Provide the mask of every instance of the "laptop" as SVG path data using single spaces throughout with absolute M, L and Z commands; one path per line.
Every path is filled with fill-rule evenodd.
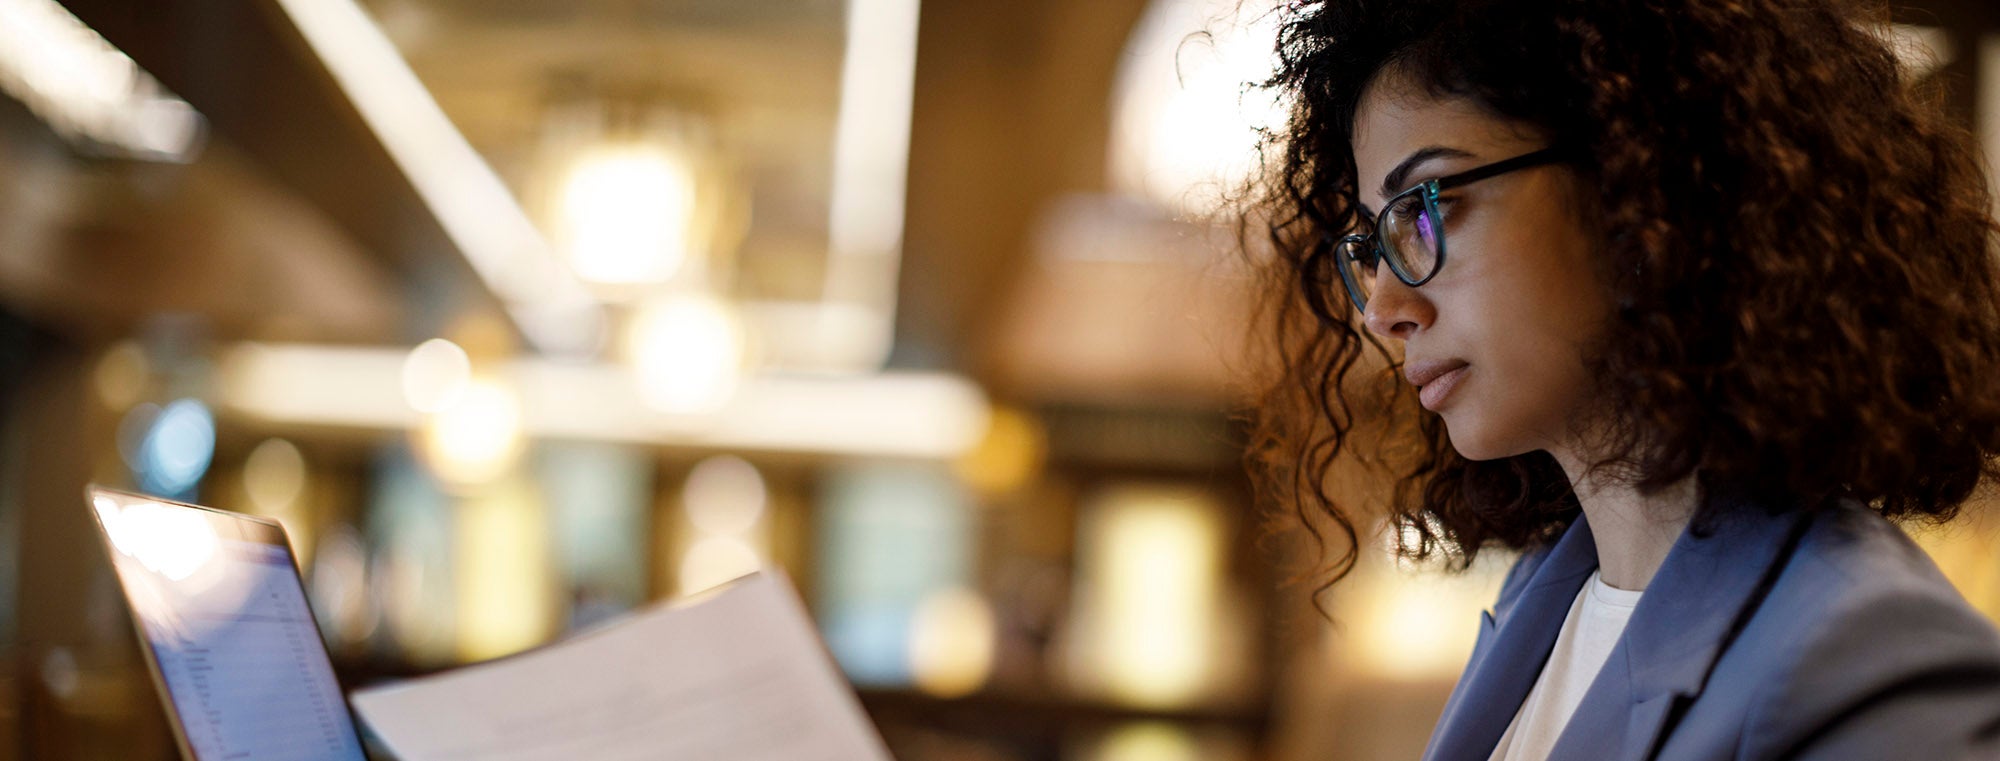
M 94 486 L 85 489 L 131 613 L 152 675 L 184 758 L 202 761 L 285 759 L 303 761 L 365 761 L 362 742 L 308 603 L 294 556 L 282 526 L 270 520 Z

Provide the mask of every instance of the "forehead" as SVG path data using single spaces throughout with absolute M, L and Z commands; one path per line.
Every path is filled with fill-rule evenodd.
M 1532 126 L 1498 117 L 1467 98 L 1433 96 L 1393 71 L 1380 76 L 1364 92 L 1356 113 L 1353 142 L 1359 191 L 1364 201 L 1380 202 L 1379 185 L 1390 170 L 1414 152 L 1435 146 L 1469 153 L 1474 159 L 1430 161 L 1409 179 L 1411 183 L 1443 172 L 1433 170 L 1449 166 L 1456 171 L 1472 164 L 1498 160 L 1542 147 L 1543 139 Z

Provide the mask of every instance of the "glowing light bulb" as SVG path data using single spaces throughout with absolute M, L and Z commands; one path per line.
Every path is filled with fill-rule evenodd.
M 580 158 L 570 170 L 561 187 L 559 236 L 577 274 L 587 281 L 610 284 L 656 283 L 670 278 L 688 257 L 695 204 L 695 178 L 682 158 L 659 148 L 637 146 L 599 150 Z
M 628 338 L 628 352 L 637 377 L 641 397 L 650 407 L 672 414 L 702 414 L 717 411 L 732 398 L 744 374 L 745 339 L 740 322 L 724 304 L 711 298 L 683 296 L 660 301 L 638 312 Z

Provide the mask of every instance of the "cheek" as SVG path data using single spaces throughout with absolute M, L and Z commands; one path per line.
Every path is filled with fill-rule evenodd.
M 1598 251 L 1578 220 L 1567 210 L 1552 204 L 1523 208 L 1513 221 L 1490 237 L 1494 255 L 1485 258 L 1489 264 L 1483 278 L 1491 291 L 1496 316 L 1503 313 L 1533 342 L 1546 345 L 1542 348 L 1564 354 L 1577 354 L 1576 361 L 1581 361 L 1580 352 L 1605 328 L 1613 309 L 1608 288 L 1598 280 Z
M 1478 373 L 1468 376 L 1464 395 L 1444 411 L 1447 428 L 1461 454 L 1474 459 L 1490 459 L 1521 454 L 1558 445 L 1566 439 L 1572 423 L 1590 401 L 1592 384 L 1583 360 L 1582 340 L 1564 323 L 1540 320 L 1530 312 L 1517 321 L 1493 321 L 1477 340 L 1477 347 L 1468 358 Z
M 1583 357 L 1611 313 L 1607 296 L 1596 282 L 1586 256 L 1568 240 L 1561 248 L 1549 247 L 1545 238 L 1541 248 L 1524 243 L 1478 251 L 1478 266 L 1466 268 L 1473 279 L 1463 282 L 1462 314 L 1466 314 L 1467 360 L 1479 369 L 1476 383 L 1468 383 L 1463 403 L 1447 410 L 1446 421 L 1456 447 L 1468 458 L 1489 459 L 1543 449 L 1563 441 L 1574 418 L 1588 404 L 1592 386 Z

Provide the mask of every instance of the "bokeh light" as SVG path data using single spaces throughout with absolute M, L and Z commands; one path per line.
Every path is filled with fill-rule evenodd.
M 153 418 L 138 446 L 136 474 L 143 489 L 165 496 L 187 496 L 206 472 L 213 458 L 216 432 L 213 416 L 205 405 L 195 399 L 180 399 L 169 403 Z
M 696 530 L 704 534 L 739 535 L 750 531 L 762 516 L 767 505 L 767 490 L 762 476 L 754 466 L 740 458 L 726 455 L 706 459 L 692 469 L 683 488 L 683 500 L 689 521 Z
M 681 157 L 656 146 L 632 145 L 599 148 L 578 158 L 561 183 L 556 237 L 578 275 L 586 281 L 609 284 L 657 283 L 669 279 L 689 257 L 696 194 L 694 174 Z
M 114 344 L 99 360 L 93 374 L 93 381 L 100 400 L 107 409 L 124 410 L 139 402 L 143 398 L 151 372 L 151 365 L 142 347 L 130 340 Z
M 246 494 L 257 510 L 266 515 L 284 515 L 289 513 L 304 490 L 306 482 L 306 466 L 303 456 L 295 445 L 285 439 L 273 438 L 266 440 L 253 449 L 245 460 L 243 477 Z
M 744 373 L 746 353 L 744 329 L 735 314 L 720 301 L 706 297 L 686 295 L 661 299 L 640 310 L 634 317 L 628 336 L 627 353 L 636 375 L 641 398 L 652 408 L 671 414 L 698 414 L 715 412 L 733 397 Z
M 687 595 L 703 591 L 758 570 L 763 563 L 759 553 L 746 539 L 733 536 L 708 536 L 697 540 L 685 553 L 679 568 L 680 594 Z
M 455 404 L 470 384 L 472 372 L 469 356 L 461 347 L 450 341 L 439 338 L 423 342 L 411 351 L 402 367 L 402 387 L 406 401 L 415 410 L 426 413 L 437 413 Z
M 514 392 L 497 380 L 483 378 L 471 380 L 457 402 L 427 418 L 419 436 L 425 460 L 437 476 L 449 485 L 472 486 L 493 481 L 512 467 L 524 445 L 520 404 Z
M 991 606 L 976 592 L 964 587 L 936 591 L 921 603 L 912 619 L 910 643 L 911 672 L 917 687 L 924 692 L 942 697 L 959 697 L 976 691 L 986 683 L 993 669 L 996 647 L 996 620 Z

